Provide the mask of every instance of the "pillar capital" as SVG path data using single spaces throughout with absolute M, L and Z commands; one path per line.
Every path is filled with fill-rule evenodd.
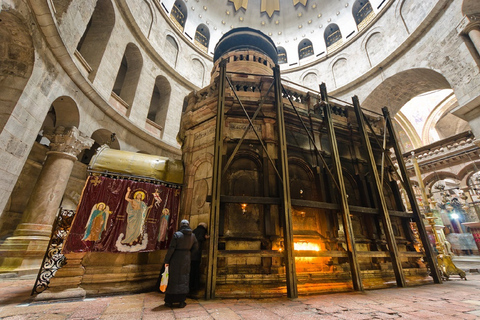
M 86 149 L 90 148 L 93 144 L 94 140 L 84 135 L 75 127 L 66 127 L 60 126 L 55 128 L 51 127 L 44 128 L 44 136 L 50 140 L 50 151 L 57 153 L 63 153 L 71 156 L 75 158 L 77 157 L 79 153 Z
M 473 15 L 468 15 L 464 16 L 460 23 L 458 24 L 456 29 L 459 35 L 465 34 L 465 35 L 469 33 L 471 30 L 478 29 L 480 30 L 480 14 L 471 14 Z

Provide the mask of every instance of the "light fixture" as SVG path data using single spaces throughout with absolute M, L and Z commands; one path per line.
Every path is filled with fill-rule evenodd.
M 241 204 L 242 214 L 245 214 L 246 213 L 246 209 L 247 205 L 246 203 L 243 203 Z

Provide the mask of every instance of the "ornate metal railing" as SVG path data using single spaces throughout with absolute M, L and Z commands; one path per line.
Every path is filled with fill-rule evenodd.
M 42 262 L 42 264 L 36 279 L 35 284 L 30 295 L 39 294 L 48 288 L 51 278 L 53 278 L 58 270 L 66 264 L 66 257 L 61 253 L 65 239 L 71 226 L 76 212 L 73 210 L 69 210 L 60 208 L 57 218 L 53 227 L 51 238 Z

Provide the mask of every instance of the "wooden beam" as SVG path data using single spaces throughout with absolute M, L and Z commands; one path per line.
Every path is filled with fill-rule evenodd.
M 406 287 L 406 282 L 399 254 L 398 249 L 386 203 L 385 197 L 383 193 L 383 187 L 381 184 L 375 160 L 367 131 L 366 132 L 365 125 L 364 116 L 359 104 L 358 97 L 354 96 L 352 99 L 356 116 L 359 129 L 363 144 L 366 150 L 368 159 L 368 163 L 373 179 L 373 191 L 377 199 L 379 207 L 378 209 L 381 216 L 392 263 L 398 287 Z

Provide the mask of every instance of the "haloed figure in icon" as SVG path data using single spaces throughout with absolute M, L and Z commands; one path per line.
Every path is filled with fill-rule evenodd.
M 132 245 L 139 237 L 142 233 L 143 229 L 143 225 L 148 211 L 153 205 L 149 206 L 143 201 L 146 197 L 145 192 L 141 191 L 135 191 L 133 199 L 129 198 L 131 190 L 128 186 L 125 199 L 128 203 L 126 211 L 128 216 L 127 217 L 127 225 L 125 237 L 122 241 L 123 244 L 127 244 Z
M 97 241 L 101 239 L 101 236 L 107 225 L 108 217 L 110 213 L 109 208 L 105 203 L 101 202 L 94 205 L 91 212 L 88 222 L 87 222 L 84 236 L 81 240 L 88 241 Z

